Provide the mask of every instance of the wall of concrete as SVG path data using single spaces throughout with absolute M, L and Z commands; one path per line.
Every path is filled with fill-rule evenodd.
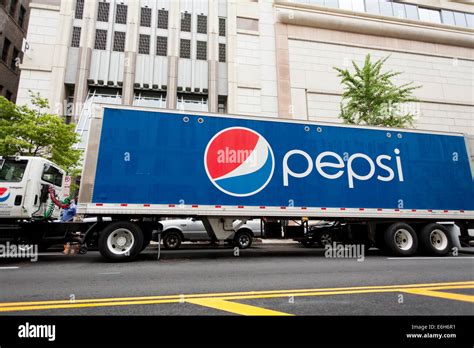
M 342 89 L 339 78 L 333 67 L 350 68 L 352 60 L 356 61 L 359 65 L 363 63 L 365 56 L 370 53 L 373 59 L 377 59 L 390 56 L 385 65 L 385 70 L 401 71 L 403 74 L 393 80 L 399 85 L 413 81 L 422 87 L 413 93 L 422 102 L 408 106 L 413 112 L 419 112 L 416 122 L 416 127 L 433 130 L 466 132 L 474 135 L 474 89 L 473 85 L 474 67 L 474 61 L 466 59 L 397 52 L 387 50 L 373 49 L 326 43 L 289 39 L 289 54 L 292 96 L 292 102 L 296 107 L 295 118 L 305 118 L 318 121 L 341 122 L 338 118 Z M 300 106 L 306 104 L 306 110 Z

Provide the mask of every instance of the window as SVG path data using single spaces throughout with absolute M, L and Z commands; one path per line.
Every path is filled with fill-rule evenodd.
M 5 98 L 10 101 L 12 101 L 12 92 L 8 90 L 6 92 Z
M 23 28 L 26 14 L 26 9 L 22 6 L 20 6 L 19 16 L 18 21 L 19 26 L 22 28 Z
M 11 44 L 11 42 L 6 38 L 5 38 L 3 47 L 2 52 L 2 60 L 5 62 L 7 62 L 9 52 Z
M 127 5 L 121 4 L 117 4 L 116 7 L 116 14 L 115 23 L 120 24 L 126 24 L 127 18 Z
M 364 0 L 339 0 L 339 6 L 340 8 L 349 10 L 354 11 L 364 12 L 365 10 L 364 4 Z
M 96 32 L 95 39 L 95 43 L 94 47 L 95 49 L 104 50 L 106 49 L 107 39 L 107 30 L 99 29 L 97 29 Z
M 383 16 L 393 16 L 393 13 L 392 2 L 387 0 L 380 0 L 379 4 L 380 8 L 380 14 Z
M 324 0 L 324 5 L 328 7 L 330 7 L 337 8 L 338 6 L 338 0 Z
M 11 69 L 15 71 L 17 70 L 17 58 L 19 58 L 19 50 L 15 48 L 13 49 L 13 53 L 10 64 Z
M 237 17 L 237 29 L 250 30 L 254 31 L 258 31 L 258 20 L 254 19 L 245 18 L 241 17 Z
M 207 60 L 207 42 L 205 41 L 197 41 L 196 50 L 196 59 L 199 60 Z
M 45 163 L 41 179 L 56 186 L 60 186 L 62 185 L 63 173 L 58 169 L 50 165 L 46 164 Z
M 219 17 L 219 36 L 221 36 L 225 37 L 226 35 L 226 19 L 221 17 L 220 19 Z
M 367 13 L 380 14 L 380 9 L 379 4 L 377 0 L 366 0 L 365 3 Z
M 81 27 L 73 27 L 72 37 L 71 42 L 71 47 L 79 47 L 80 43 L 81 29 Z
M 10 8 L 9 12 L 12 17 L 15 17 L 16 8 L 17 6 L 18 0 L 11 0 L 10 4 Z
M 114 32 L 113 51 L 120 52 L 124 52 L 125 40 L 125 32 L 116 31 Z
M 206 34 L 207 34 L 207 16 L 203 15 L 198 15 L 197 18 L 197 33 Z
M 226 44 L 219 43 L 219 62 L 226 62 Z
M 181 39 L 180 42 L 180 58 L 185 58 L 190 59 L 190 40 L 186 39 Z
M 142 34 L 140 34 L 139 39 L 139 54 L 149 54 L 150 52 L 150 35 Z
M 191 30 L 191 14 L 186 12 L 185 12 L 181 14 L 181 31 L 186 32 L 190 32 Z
M 78 19 L 82 19 L 83 17 L 84 4 L 84 0 L 77 0 L 76 3 L 75 14 L 75 18 Z
M 459 26 L 467 27 L 467 24 L 465 14 L 460 12 L 454 12 L 455 24 Z
M 393 5 L 393 12 L 395 17 L 400 18 L 406 18 L 405 8 L 404 4 L 394 2 Z
M 414 20 L 419 20 L 418 14 L 418 10 L 416 5 L 405 4 L 406 18 Z
M 474 14 L 466 14 L 466 21 L 469 28 L 474 28 Z
M 436 23 L 441 23 L 440 12 L 440 11 L 420 7 L 419 10 L 419 16 L 421 21 L 431 22 Z
M 0 85 L 0 96 L 3 95 L 3 91 L 4 87 L 3 85 Z
M 454 13 L 451 11 L 441 10 L 442 20 L 443 23 L 446 24 L 451 25 L 455 25 Z
M 20 160 L 18 161 L 6 159 L 3 163 L 0 170 L 0 182 L 21 182 L 27 166 L 29 160 Z
M 110 4 L 106 2 L 99 2 L 98 7 L 97 21 L 106 22 L 108 22 Z
M 167 56 L 167 37 L 163 36 L 158 36 L 157 39 L 156 55 L 159 56 Z
M 168 11 L 163 9 L 162 10 L 158 10 L 158 20 L 157 27 L 161 29 L 167 29 L 168 27 Z
M 147 27 L 151 27 L 151 9 L 146 7 L 142 7 L 141 10 L 140 22 L 140 26 Z

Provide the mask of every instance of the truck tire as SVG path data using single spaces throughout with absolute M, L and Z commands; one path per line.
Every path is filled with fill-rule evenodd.
M 418 241 L 417 235 L 412 227 L 405 223 L 392 223 L 386 230 L 384 234 L 384 246 L 387 251 L 394 255 L 399 256 L 411 256 L 417 251 Z
M 144 233 L 143 243 L 140 251 L 142 251 L 150 244 L 151 238 L 152 238 L 151 233 Z
M 99 251 L 104 258 L 114 261 L 129 261 L 134 259 L 140 252 L 143 244 L 143 233 L 139 226 L 127 221 L 120 221 L 109 224 L 100 234 L 99 239 Z
M 169 231 L 164 234 L 163 239 L 163 245 L 165 249 L 171 250 L 175 250 L 179 248 L 181 244 L 182 240 L 182 238 L 180 232 L 176 231 Z
M 252 244 L 253 238 L 253 236 L 251 232 L 246 230 L 242 230 L 237 232 L 234 238 L 234 245 L 238 247 L 240 249 L 245 249 L 249 248 Z
M 435 223 L 430 223 L 423 228 L 420 233 L 420 246 L 423 252 L 432 255 L 439 256 L 443 256 L 449 253 L 452 247 L 452 245 L 448 230 L 443 226 L 439 224 Z

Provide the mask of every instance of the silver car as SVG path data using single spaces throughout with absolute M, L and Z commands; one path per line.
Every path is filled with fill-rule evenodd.
M 163 220 L 159 222 L 163 225 L 162 239 L 164 248 L 169 249 L 178 249 L 183 241 L 189 241 L 193 242 L 204 241 L 212 241 L 208 234 L 202 221 L 191 218 L 185 219 Z M 239 226 L 232 238 L 226 241 L 237 246 L 241 249 L 245 249 L 251 246 L 253 237 L 261 237 L 261 219 L 253 219 L 251 220 L 247 220 L 246 224 Z M 240 221 L 234 222 L 234 226 L 239 225 Z

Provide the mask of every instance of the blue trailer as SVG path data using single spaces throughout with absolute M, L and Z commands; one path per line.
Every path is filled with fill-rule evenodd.
M 163 232 L 162 218 L 183 217 L 201 220 L 210 238 L 217 242 L 229 242 L 240 248 L 250 247 L 254 232 L 244 227 L 249 219 L 261 219 L 264 238 L 292 238 L 308 245 L 327 242 L 370 247 L 374 245 L 392 254 L 406 256 L 421 253 L 446 256 L 455 248 L 460 249 L 472 240 L 468 230 L 474 227 L 474 191 L 472 146 L 462 134 L 415 130 L 352 126 L 282 119 L 175 111 L 104 105 L 98 104 L 90 120 L 77 212 L 86 219 L 64 222 L 58 221 L 53 205 L 63 208 L 70 205 L 57 199 L 66 188 L 66 173 L 53 163 L 37 157 L 0 158 L 0 242 L 10 241 L 16 243 L 34 242 L 44 247 L 53 244 L 71 242 L 85 247 L 96 244 L 104 257 L 117 261 L 133 260 L 156 236 L 175 240 L 183 237 L 178 230 L 167 229 Z
M 455 246 L 459 246 L 458 234 L 467 238 L 467 231 L 474 218 L 474 167 L 467 139 L 461 134 L 416 130 L 353 126 L 281 119 L 250 117 L 112 106 L 102 106 L 92 119 L 82 178 L 78 212 L 85 215 L 112 217 L 115 226 L 101 233 L 102 255 L 114 259 L 131 258 L 139 252 L 140 246 L 122 256 L 110 249 L 110 236 L 121 230 L 120 237 L 150 241 L 151 236 L 140 237 L 139 234 L 149 234 L 138 228 L 130 228 L 134 221 L 156 221 L 163 217 L 184 216 L 202 219 L 211 237 L 216 240 L 238 239 L 232 227 L 235 221 L 261 217 L 266 222 L 310 219 L 339 222 L 339 233 L 345 241 L 356 234 L 356 241 L 368 245 L 375 244 L 395 254 L 409 256 L 421 250 L 432 254 L 445 255 Z M 303 237 L 308 232 L 302 227 Z M 292 238 L 302 237 L 288 234 Z

